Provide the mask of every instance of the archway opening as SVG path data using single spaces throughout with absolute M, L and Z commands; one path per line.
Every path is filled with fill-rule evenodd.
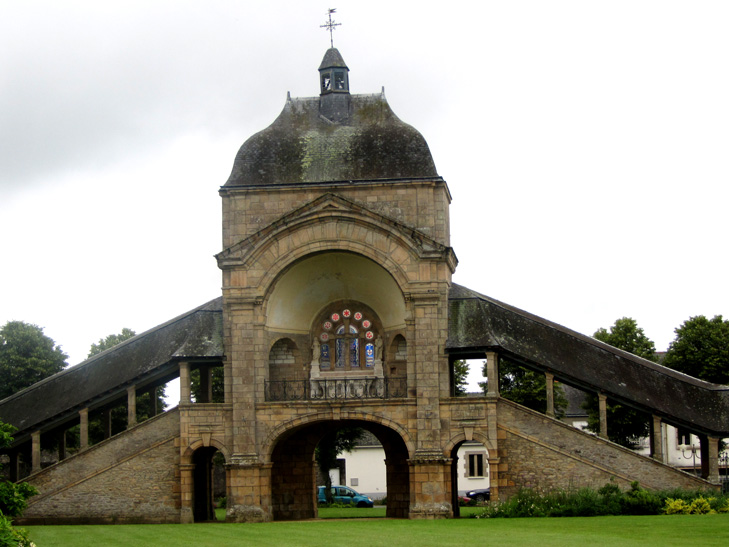
M 193 517 L 195 522 L 216 521 L 216 509 L 221 499 L 225 497 L 226 487 L 226 477 L 224 467 L 225 461 L 222 453 L 214 447 L 201 447 L 195 451 L 192 457 L 192 462 L 194 466 L 193 477 Z
M 451 455 L 452 462 L 451 466 L 452 496 L 452 502 L 454 517 L 460 517 L 462 505 L 481 505 L 490 500 L 490 485 L 491 475 L 488 460 L 489 455 L 488 450 L 482 443 L 475 441 L 463 441 L 455 446 L 452 450 Z
M 272 515 L 274 520 L 296 520 L 316 518 L 318 514 L 320 487 L 324 481 L 317 477 L 316 448 L 323 439 L 345 429 L 363 429 L 378 441 L 380 448 L 376 449 L 371 443 L 365 448 L 354 448 L 355 457 L 349 457 L 344 472 L 339 474 L 341 484 L 332 484 L 363 495 L 355 500 L 364 512 L 371 506 L 365 499 L 380 500 L 386 496 L 385 516 L 393 518 L 408 518 L 410 502 L 410 483 L 407 446 L 401 436 L 394 430 L 381 424 L 358 420 L 341 420 L 337 421 L 323 421 L 305 425 L 289 432 L 279 439 L 272 454 L 271 485 Z M 377 469 L 378 463 L 383 468 L 372 475 L 372 469 Z M 363 462 L 361 457 L 366 454 L 367 461 Z

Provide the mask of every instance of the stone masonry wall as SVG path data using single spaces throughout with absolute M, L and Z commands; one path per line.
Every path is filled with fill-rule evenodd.
M 578 430 L 557 420 L 501 399 L 498 405 L 499 453 L 501 460 L 499 467 L 500 496 L 507 497 L 521 487 L 558 488 L 582 487 L 586 486 L 599 487 L 612 480 L 624 489 L 633 481 L 639 481 L 642 487 L 653 489 L 682 488 L 706 488 L 710 486 L 705 481 L 605 440 Z
M 178 474 L 179 450 L 177 443 L 179 432 L 179 412 L 175 409 L 146 421 L 125 432 L 58 463 L 28 478 L 28 482 L 37 487 L 41 494 L 33 498 L 19 523 L 34 524 L 85 523 L 170 523 L 179 521 L 179 478 Z
M 419 230 L 445 245 L 450 245 L 448 207 L 451 199 L 444 182 L 410 181 L 406 184 L 388 182 L 357 185 L 319 185 L 309 184 L 293 188 L 270 188 L 262 187 L 242 189 L 225 189 L 220 192 L 229 198 L 223 200 L 223 247 L 228 247 L 256 232 L 285 214 L 329 192 L 340 195 L 364 206 L 369 209 Z

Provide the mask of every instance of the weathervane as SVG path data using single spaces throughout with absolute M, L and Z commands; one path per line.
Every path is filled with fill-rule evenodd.
M 328 22 L 323 25 L 320 25 L 320 28 L 326 28 L 330 32 L 330 36 L 331 46 L 333 49 L 333 32 L 336 26 L 340 26 L 342 23 L 337 23 L 332 20 L 332 14 L 336 12 L 336 8 L 330 8 L 328 11 Z

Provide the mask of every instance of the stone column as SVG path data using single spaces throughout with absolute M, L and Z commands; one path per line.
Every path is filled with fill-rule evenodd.
M 660 417 L 653 414 L 651 424 L 651 435 L 650 439 L 651 445 L 650 444 L 651 456 L 656 460 L 665 463 L 662 441 L 662 422 Z
M 180 476 L 180 500 L 181 504 L 180 513 L 180 523 L 187 524 L 194 522 L 194 474 L 195 464 L 179 464 Z
M 498 354 L 495 352 L 486 352 L 487 370 L 487 396 L 492 397 L 499 397 L 499 384 L 498 361 Z
M 546 392 L 547 402 L 546 415 L 551 417 L 555 417 L 554 400 L 554 374 L 545 371 L 546 385 Z
M 715 437 L 710 437 L 700 433 L 698 436 L 700 443 L 700 453 L 701 477 L 713 484 L 719 484 L 718 451 L 719 438 Z
M 608 439 L 607 424 L 607 396 L 601 393 L 598 393 L 599 409 L 599 421 L 600 425 L 599 432 L 599 437 L 606 439 Z
M 86 450 L 89 445 L 89 429 L 88 412 L 88 408 L 85 408 L 79 411 L 80 421 L 80 451 Z
M 717 437 L 712 437 L 707 437 L 708 451 L 707 457 L 708 463 L 708 475 L 707 480 L 711 483 L 716 485 L 720 484 L 719 463 L 719 443 L 720 439 Z M 702 461 L 703 463 L 703 456 Z
M 131 428 L 137 423 L 136 404 L 136 386 L 132 385 L 127 388 L 127 429 Z
M 490 498 L 491 501 L 499 501 L 499 470 L 500 458 L 489 455 L 488 459 L 489 471 L 489 476 Z
M 191 391 L 190 368 L 190 364 L 187 362 L 179 362 L 180 378 L 180 404 L 191 404 Z
M 41 470 L 41 433 L 39 430 L 32 433 L 31 436 L 32 448 L 31 453 L 32 467 L 31 472 L 35 473 Z
M 453 514 L 453 509 L 450 505 L 451 495 L 451 470 L 452 460 L 435 453 L 427 455 L 422 453 L 409 461 L 410 467 L 410 488 L 411 502 L 409 518 L 418 519 L 451 518 Z

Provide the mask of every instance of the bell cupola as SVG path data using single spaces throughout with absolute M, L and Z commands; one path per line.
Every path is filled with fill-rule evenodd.
M 333 93 L 344 93 L 349 94 L 349 85 L 348 74 L 349 70 L 344 61 L 340 53 L 337 49 L 332 47 L 328 49 L 319 67 L 320 77 L 320 95 L 322 96 Z

